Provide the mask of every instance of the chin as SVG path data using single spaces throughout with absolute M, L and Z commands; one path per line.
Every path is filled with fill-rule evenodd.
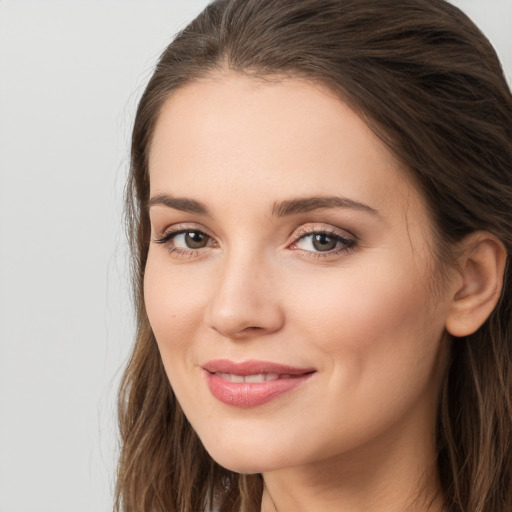
M 236 446 L 230 446 L 228 447 L 218 444 L 212 447 L 207 444 L 203 445 L 213 460 L 221 466 L 236 473 L 251 474 L 261 473 L 288 466 L 287 464 L 278 453 L 267 453 L 259 447 L 251 446 L 243 446 L 237 443 Z

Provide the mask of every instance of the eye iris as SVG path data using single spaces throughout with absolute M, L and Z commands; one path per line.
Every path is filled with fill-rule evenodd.
M 315 249 L 319 251 L 329 251 L 335 248 L 337 244 L 337 240 L 334 238 L 325 234 L 314 234 L 312 243 Z
M 198 232 L 187 232 L 185 235 L 185 242 L 187 246 L 194 249 L 206 247 L 208 240 L 207 236 L 202 233 Z

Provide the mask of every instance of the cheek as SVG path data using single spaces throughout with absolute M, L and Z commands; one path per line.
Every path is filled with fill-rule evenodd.
M 163 352 L 184 349 L 192 342 L 194 332 L 200 326 L 204 308 L 204 291 L 206 284 L 204 275 L 196 276 L 189 266 L 186 270 L 178 265 L 170 265 L 165 255 L 150 250 L 145 271 L 144 284 L 144 297 L 147 315 L 160 349 Z
M 426 276 L 421 276 L 416 267 L 407 261 L 379 258 L 379 265 L 360 265 L 364 272 L 349 268 L 341 269 L 338 277 L 327 276 L 310 283 L 303 283 L 305 289 L 311 289 L 311 293 L 296 295 L 294 311 L 296 319 L 308 336 L 327 357 L 337 383 L 341 389 L 352 389 L 361 385 L 374 391 L 387 382 L 396 382 L 410 378 L 412 382 L 418 381 L 414 372 L 421 372 L 421 376 L 426 378 L 434 362 L 444 324 L 442 313 L 432 300 Z

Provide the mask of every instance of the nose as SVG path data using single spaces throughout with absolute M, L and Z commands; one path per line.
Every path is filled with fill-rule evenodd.
M 223 262 L 221 270 L 216 281 L 217 287 L 212 293 L 205 315 L 206 322 L 209 327 L 223 336 L 233 339 L 246 339 L 275 333 L 283 327 L 285 319 L 284 312 L 273 277 L 275 273 L 270 263 L 266 263 L 253 257 L 234 254 Z

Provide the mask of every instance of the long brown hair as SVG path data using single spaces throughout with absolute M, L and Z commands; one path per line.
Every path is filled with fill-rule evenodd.
M 459 10 L 443 0 L 215 0 L 183 30 L 165 50 L 140 101 L 134 124 L 126 205 L 128 229 L 132 248 L 134 296 L 137 314 L 136 343 L 119 391 L 119 419 L 122 445 L 118 471 L 115 511 L 131 512 L 192 512 L 216 505 L 222 512 L 259 511 L 263 483 L 260 475 L 238 475 L 219 466 L 208 455 L 181 410 L 170 387 L 145 310 L 142 288 L 149 238 L 149 219 L 145 207 L 148 197 L 148 154 L 154 128 L 163 103 L 175 90 L 218 69 L 230 69 L 253 76 L 264 77 L 275 75 L 298 77 L 328 86 L 353 108 L 403 162 L 429 204 L 437 236 L 436 251 L 439 259 L 449 263 L 449 247 L 474 230 L 488 230 L 500 239 L 510 256 L 512 252 L 512 98 L 494 49 L 475 25 Z M 437 429 L 439 472 L 449 512 L 503 512 L 512 510 L 512 275 L 507 269 L 501 300 L 484 325 L 473 335 L 455 341 L 440 400 Z

